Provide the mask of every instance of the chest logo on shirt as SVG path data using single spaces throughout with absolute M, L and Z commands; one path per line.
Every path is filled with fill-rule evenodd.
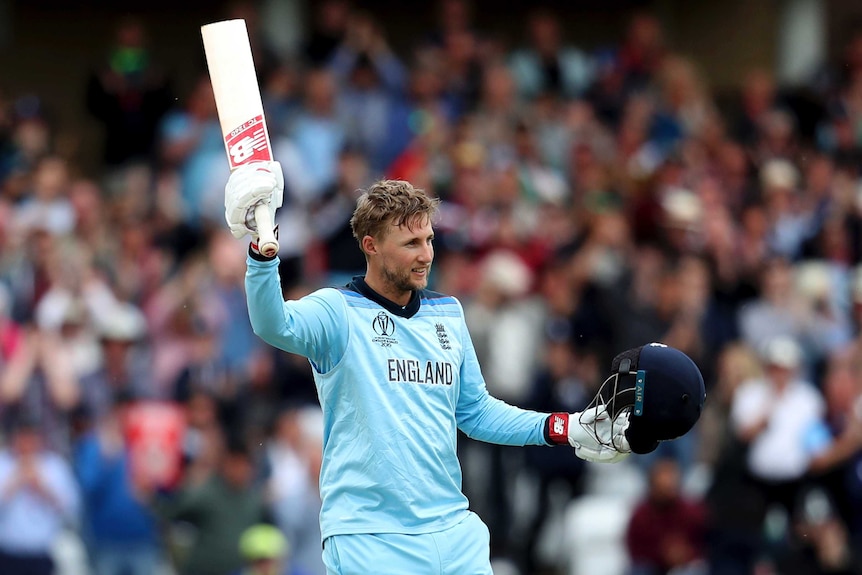
M 393 337 L 396 329 L 396 325 L 393 319 L 385 312 L 380 311 L 372 322 L 372 328 L 377 335 L 372 341 L 384 347 L 390 347 L 399 342 Z
M 451 343 L 448 335 L 443 324 L 441 323 L 436 323 L 435 326 L 436 334 L 440 345 L 443 350 L 451 350 Z

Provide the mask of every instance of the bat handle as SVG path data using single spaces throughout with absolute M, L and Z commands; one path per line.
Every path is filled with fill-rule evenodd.
M 266 204 L 262 203 L 256 206 L 254 212 L 257 229 L 259 236 L 258 249 L 260 253 L 266 257 L 273 257 L 278 253 L 279 245 L 274 233 L 274 222 L 270 210 Z

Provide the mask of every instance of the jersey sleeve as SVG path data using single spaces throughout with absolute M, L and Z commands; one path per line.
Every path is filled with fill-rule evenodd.
M 460 391 L 456 407 L 456 418 L 459 429 L 473 439 L 496 444 L 517 446 L 532 445 L 548 445 L 545 439 L 544 430 L 548 414 L 523 409 L 509 404 L 491 396 L 487 390 L 472 340 L 463 317 L 462 309 L 460 334 L 462 339 L 463 357 L 460 370 Z
M 278 259 L 260 262 L 248 256 L 245 282 L 249 315 L 253 331 L 267 343 L 279 349 L 307 357 L 319 373 L 326 373 L 338 363 L 344 354 L 349 336 L 345 314 L 343 298 L 337 290 L 329 288 L 319 290 L 298 300 L 284 301 L 282 294 L 278 272 Z

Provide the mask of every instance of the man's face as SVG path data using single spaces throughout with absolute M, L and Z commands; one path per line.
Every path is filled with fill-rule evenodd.
M 795 373 L 795 370 L 791 368 L 776 364 L 771 363 L 766 366 L 767 375 L 776 386 L 784 386 L 792 380 Z
M 654 501 L 661 504 L 672 502 L 679 496 L 679 468 L 675 462 L 668 460 L 656 462 L 651 474 L 651 494 Z
M 432 242 L 434 235 L 430 219 L 424 218 L 412 222 L 412 229 L 406 225 L 398 226 L 392 224 L 384 238 L 375 242 L 377 247 L 377 262 L 381 277 L 387 285 L 388 291 L 402 293 L 425 288 L 428 283 L 428 276 L 434 254 Z

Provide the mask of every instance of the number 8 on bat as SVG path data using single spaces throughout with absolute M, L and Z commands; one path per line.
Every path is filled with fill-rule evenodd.
M 245 21 L 240 18 L 207 24 L 201 27 L 202 40 L 229 164 L 231 171 L 250 161 L 268 161 L 273 159 L 265 118 Z M 274 257 L 278 251 L 278 244 L 274 234 L 274 224 L 271 213 L 265 204 L 260 204 L 255 209 L 255 217 L 259 239 L 259 252 L 268 257 Z

